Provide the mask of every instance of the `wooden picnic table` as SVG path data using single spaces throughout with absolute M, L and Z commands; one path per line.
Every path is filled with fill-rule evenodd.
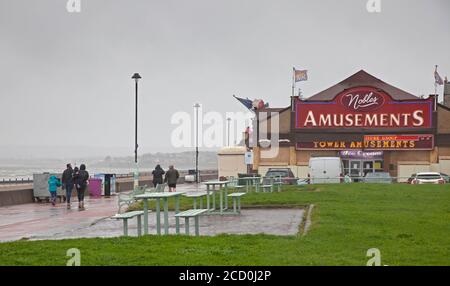
M 211 213 L 211 211 L 215 211 L 216 207 L 215 206 L 215 192 L 219 191 L 220 199 L 220 209 L 219 214 L 223 214 L 224 210 L 226 210 L 228 207 L 227 192 L 228 194 L 228 185 L 231 181 L 207 181 L 209 182 L 205 182 L 205 184 L 207 188 L 207 208 L 209 213 Z M 213 207 L 211 210 L 210 205 L 210 192 L 212 192 L 213 200 Z M 225 205 L 224 202 L 224 192 L 225 194 Z M 219 185 L 219 189 L 214 188 Z M 221 187 L 224 186 L 224 188 Z
M 142 199 L 144 203 L 144 234 L 148 234 L 148 199 L 156 199 L 156 222 L 157 234 L 159 235 L 161 234 L 160 211 L 160 200 L 163 199 L 164 215 L 164 232 L 166 235 L 169 233 L 168 210 L 168 199 L 172 197 L 175 198 L 175 213 L 178 214 L 179 212 L 179 197 L 186 192 L 155 192 L 151 193 L 147 193 L 134 196 L 138 200 Z M 176 233 L 179 234 L 179 217 L 176 217 Z

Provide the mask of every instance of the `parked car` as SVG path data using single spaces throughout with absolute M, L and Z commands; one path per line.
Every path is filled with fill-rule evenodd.
M 288 184 L 292 185 L 297 183 L 297 180 L 294 175 L 291 169 L 289 168 L 269 168 L 269 169 L 266 173 L 265 177 L 271 177 L 275 178 L 274 182 L 278 182 L 280 181 L 280 179 L 283 184 Z
M 388 172 L 376 172 L 374 173 L 367 173 L 363 180 L 364 183 L 385 183 L 390 184 L 394 181 Z
M 442 173 L 439 174 L 444 178 L 444 179 L 446 183 L 450 183 L 450 176 L 446 174 Z
M 315 157 L 310 159 L 309 164 L 309 174 L 310 180 L 312 184 L 342 183 L 344 180 L 343 170 L 344 171 L 342 159 L 338 157 Z
M 420 172 L 419 174 L 418 172 L 412 181 L 411 184 L 445 184 L 445 180 L 440 173 L 434 172 Z

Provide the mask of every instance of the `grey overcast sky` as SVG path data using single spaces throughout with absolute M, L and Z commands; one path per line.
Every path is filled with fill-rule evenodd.
M 193 113 L 193 102 L 202 102 L 205 111 L 245 111 L 232 95 L 264 99 L 273 107 L 286 107 L 291 93 L 292 67 L 309 69 L 309 81 L 300 83 L 306 97 L 327 88 L 362 69 L 387 82 L 417 95 L 434 93 L 433 65 L 438 64 L 441 76 L 450 75 L 450 0 L 382 0 L 382 13 L 367 13 L 365 0 L 133 0 L 81 0 L 81 13 L 67 13 L 65 0 L 0 0 L 0 146 L 86 146 L 96 148 L 121 148 L 132 155 L 134 140 L 134 84 L 130 77 L 136 71 L 144 77 L 140 83 L 140 147 L 143 152 L 176 151 L 170 144 L 170 134 L 175 126 L 170 124 L 171 115 L 178 110 Z

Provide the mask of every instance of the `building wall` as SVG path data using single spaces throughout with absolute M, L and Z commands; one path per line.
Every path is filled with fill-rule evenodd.
M 290 125 L 291 115 L 290 108 L 279 113 L 279 133 L 282 134 L 286 134 L 290 133 Z M 259 130 L 265 132 L 270 133 L 271 129 L 271 125 L 272 117 L 270 117 L 270 112 L 266 115 L 270 118 L 265 121 L 260 121 L 259 126 Z
M 403 183 L 407 181 L 410 176 L 415 173 L 422 172 L 427 172 L 431 171 L 431 166 L 429 163 L 425 162 L 422 163 L 418 162 L 410 162 L 412 163 L 406 162 L 398 162 L 398 171 L 397 182 Z
M 450 111 L 440 106 L 438 106 L 438 123 L 437 121 L 438 127 L 438 133 L 444 134 L 445 133 L 450 133 L 450 123 L 449 125 L 450 119 Z
M 450 147 L 438 147 L 439 153 L 438 151 L 439 155 L 440 156 L 450 156 Z
M 231 177 L 229 176 L 237 177 L 238 172 L 239 173 L 247 173 L 247 166 L 245 163 L 245 154 L 234 154 L 228 155 L 219 154 L 218 157 L 218 174 L 220 178 L 222 176 L 227 177 Z
M 288 165 L 290 161 L 290 148 L 288 147 L 279 147 L 277 153 L 274 148 L 272 151 L 270 148 L 260 148 L 259 166 L 260 165 L 271 165 L 275 164 L 284 165 Z M 273 151 L 273 154 L 269 154 L 269 152 L 272 153 Z M 272 158 L 271 155 L 275 155 Z
M 417 164 L 421 165 L 425 162 L 429 164 L 430 162 L 430 151 L 389 151 L 384 153 L 384 170 L 390 173 L 392 177 L 403 176 L 403 174 L 399 174 L 399 169 L 400 169 L 399 165 L 403 164 L 404 165 L 412 165 Z
M 335 157 L 339 154 L 338 153 L 337 151 L 323 151 L 307 150 L 304 150 L 300 151 L 296 151 L 297 159 L 297 164 L 300 165 L 304 164 L 308 164 L 311 157 Z

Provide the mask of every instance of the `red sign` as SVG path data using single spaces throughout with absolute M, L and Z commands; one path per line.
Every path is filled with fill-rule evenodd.
M 430 134 L 421 134 L 419 135 L 367 135 L 359 141 L 347 141 L 325 140 L 319 140 L 311 142 L 298 142 L 295 147 L 299 150 L 368 150 L 366 151 L 375 150 L 432 150 L 434 147 L 434 135 Z
M 345 107 L 350 111 L 355 112 L 366 112 L 373 111 L 383 106 L 385 101 L 383 95 L 379 92 L 375 90 L 369 90 L 366 88 L 355 88 L 350 91 L 344 93 L 341 97 L 341 104 Z
M 424 99 L 397 101 L 393 100 L 389 95 L 382 91 L 371 87 L 355 87 L 347 90 L 337 95 L 333 101 L 296 101 L 296 129 L 323 128 L 387 128 L 432 128 L 433 98 Z

